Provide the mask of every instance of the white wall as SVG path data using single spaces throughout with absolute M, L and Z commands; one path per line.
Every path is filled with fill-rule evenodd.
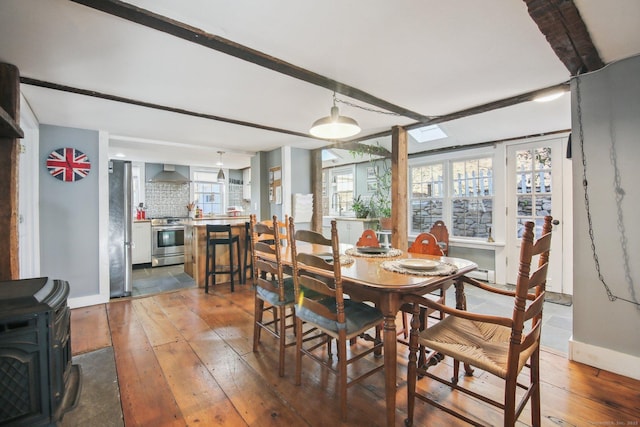
M 640 226 L 638 219 L 640 171 L 638 165 L 640 158 L 640 57 L 633 57 L 610 65 L 596 72 L 574 78 L 572 82 L 572 131 L 574 222 L 574 296 L 573 337 L 570 350 L 570 358 L 593 366 L 640 379 L 640 305 Z M 583 184 L 583 151 L 586 162 L 586 175 L 589 201 L 596 251 L 602 275 L 612 294 L 620 298 L 611 302 L 597 274 L 590 240 Z M 617 192 L 614 187 L 616 171 L 612 158 L 616 159 L 620 186 Z M 621 199 L 619 212 L 615 194 L 624 195 Z M 628 274 L 625 273 L 625 256 L 628 261 Z

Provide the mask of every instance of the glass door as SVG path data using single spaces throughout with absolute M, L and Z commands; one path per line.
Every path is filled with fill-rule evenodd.
M 512 284 L 516 283 L 519 264 L 520 244 L 525 222 L 532 221 L 536 224 L 535 229 L 536 238 L 540 236 L 544 217 L 552 214 L 554 221 L 550 269 L 547 282 L 547 290 L 554 292 L 562 292 L 562 234 L 560 225 L 562 221 L 562 161 L 564 153 L 562 153 L 562 139 L 556 139 L 509 146 L 507 150 L 508 161 L 507 204 L 507 283 Z

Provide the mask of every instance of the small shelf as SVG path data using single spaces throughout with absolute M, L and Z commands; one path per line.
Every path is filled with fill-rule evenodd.
M 11 116 L 0 106 L 0 137 L 5 138 L 24 138 L 24 132 Z

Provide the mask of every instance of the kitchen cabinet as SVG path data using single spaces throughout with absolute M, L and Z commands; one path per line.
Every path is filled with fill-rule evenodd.
M 370 229 L 377 230 L 379 221 L 376 219 L 345 218 L 337 217 L 335 219 L 340 243 L 343 243 L 355 245 L 358 240 L 365 229 Z
M 151 263 L 151 252 L 152 254 L 151 245 L 152 241 L 151 236 L 151 221 L 134 221 L 132 225 L 132 264 Z

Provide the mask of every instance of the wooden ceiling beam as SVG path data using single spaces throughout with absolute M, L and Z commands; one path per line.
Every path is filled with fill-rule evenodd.
M 249 127 L 257 129 L 275 132 L 307 138 L 315 138 L 308 134 L 293 131 L 229 118 L 204 113 L 196 112 L 189 110 L 127 98 L 85 89 L 68 86 L 21 76 L 20 83 L 56 90 L 118 102 L 175 113 L 201 118 L 223 122 L 231 124 Z
M 469 108 L 444 115 L 435 117 L 425 122 L 418 122 L 404 126 L 405 130 L 409 130 L 435 124 L 447 122 L 490 111 L 515 105 L 521 103 L 531 101 L 539 96 L 560 90 L 569 91 L 569 82 L 564 82 L 559 84 L 507 98 Z M 367 135 L 363 135 L 349 140 L 342 143 L 333 143 L 325 148 L 330 148 L 357 147 L 354 144 L 373 139 L 390 136 L 393 131 L 389 130 Z
M 182 39 L 266 68 L 349 97 L 365 103 L 418 121 L 429 120 L 429 117 L 396 105 L 374 96 L 361 90 L 297 66 L 264 53 L 224 38 L 206 32 L 200 29 L 118 0 L 71 0 L 74 2 L 103 12 L 174 36 Z
M 585 25 L 573 0 L 525 0 L 530 15 L 557 55 L 572 75 L 593 71 L 603 67 L 604 63 L 600 57 Z

